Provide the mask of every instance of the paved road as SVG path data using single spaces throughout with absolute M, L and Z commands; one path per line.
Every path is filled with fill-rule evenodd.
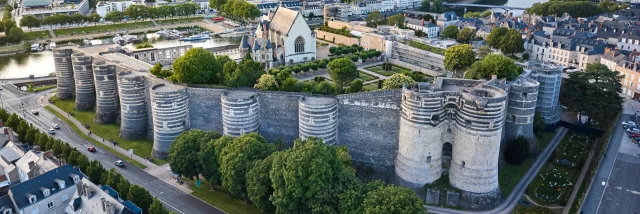
M 18 113 L 35 126 L 42 130 L 46 130 L 50 128 L 53 123 L 60 124 L 61 128 L 55 135 L 55 137 L 75 147 L 82 153 L 92 160 L 97 160 L 108 170 L 114 167 L 113 162 L 119 159 L 112 154 L 99 149 L 94 153 L 88 152 L 86 148 L 92 144 L 77 136 L 73 130 L 62 121 L 42 107 L 42 104 L 47 102 L 47 100 L 40 100 L 46 92 L 42 92 L 33 94 L 27 93 L 21 93 L 14 90 L 10 90 L 8 85 L 2 85 L 3 91 L 0 91 L 3 107 L 8 111 Z M 139 185 L 147 189 L 151 194 L 159 199 L 171 210 L 178 213 L 191 214 L 208 213 L 221 214 L 225 212 L 204 202 L 199 199 L 176 188 L 162 180 L 155 177 L 149 174 L 143 170 L 127 163 L 126 167 L 116 167 L 117 171 L 120 173 L 132 183 Z M 36 116 L 31 114 L 31 110 L 39 110 L 40 115 Z M 24 110 L 21 110 L 21 103 L 24 103 Z
M 610 140 L 605 156 L 602 161 L 589 190 L 581 211 L 586 214 L 599 213 L 640 213 L 640 182 L 637 181 L 640 176 L 640 146 L 631 142 L 631 140 L 626 136 L 621 124 L 621 121 L 628 119 L 631 115 L 624 114 L 617 124 Z
M 548 159 L 551 154 L 555 149 L 567 132 L 567 129 L 560 127 L 547 148 L 540 154 L 531 168 L 523 177 L 520 181 L 514 188 L 512 192 L 508 198 L 504 199 L 502 203 L 497 207 L 491 210 L 483 211 L 474 211 L 458 210 L 434 206 L 426 206 L 429 212 L 432 213 L 461 214 L 466 213 L 499 214 L 506 214 L 510 213 L 515 207 L 528 185 L 538 173 L 539 171 Z

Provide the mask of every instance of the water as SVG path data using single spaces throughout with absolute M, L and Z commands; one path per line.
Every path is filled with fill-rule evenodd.
M 40 76 L 46 76 L 54 72 L 54 63 L 53 56 L 51 51 L 44 51 L 36 53 L 27 53 L 15 55 L 0 56 L 0 78 L 17 78 L 28 77 L 29 75 Z M 142 38 L 146 37 L 149 43 L 151 43 L 154 47 L 159 48 L 190 44 L 196 47 L 200 47 L 204 48 L 221 46 L 233 44 L 239 44 L 240 40 L 239 38 L 214 38 L 201 42 L 183 42 L 176 40 L 162 40 L 154 33 L 150 33 L 145 35 L 140 35 L 137 37 Z M 93 45 L 110 43 L 111 37 L 99 40 L 91 40 Z M 124 47 L 131 49 L 135 49 L 135 44 L 128 44 Z
M 527 8 L 531 6 L 535 3 L 540 3 L 550 1 L 548 0 L 476 0 L 468 3 L 491 5 L 503 5 L 517 7 L 523 7 Z M 489 8 L 482 8 L 471 7 L 467 8 L 468 13 L 469 12 L 473 11 L 477 11 L 481 12 L 486 10 Z M 515 16 L 519 16 L 522 14 L 523 10 L 512 10 L 508 12 L 513 12 L 514 17 Z M 455 9 L 456 13 L 460 14 L 464 14 L 463 9 Z M 503 12 L 504 10 L 495 7 L 494 11 L 498 11 Z

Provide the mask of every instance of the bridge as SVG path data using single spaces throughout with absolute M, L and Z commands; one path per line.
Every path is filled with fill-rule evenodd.
M 523 7 L 519 7 L 500 5 L 489 5 L 481 4 L 461 3 L 449 3 L 443 2 L 444 7 L 445 6 L 454 7 L 475 7 L 494 8 L 498 8 L 506 10 L 524 10 L 528 8 Z

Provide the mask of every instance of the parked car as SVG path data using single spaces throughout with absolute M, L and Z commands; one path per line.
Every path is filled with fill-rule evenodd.
M 629 137 L 632 138 L 639 138 L 640 137 L 640 133 L 633 133 L 635 134 L 630 134 Z
M 88 151 L 92 152 L 96 152 L 96 148 L 93 146 L 89 146 L 88 149 Z
M 637 124 L 633 121 L 623 121 L 622 124 L 624 126 L 631 126 L 635 127 L 636 125 Z
M 634 128 L 630 128 L 626 130 L 629 135 L 633 134 L 640 133 L 640 129 Z
M 32 113 L 34 115 L 39 115 L 39 111 L 35 110 L 33 110 Z
M 115 165 L 120 167 L 124 167 L 124 162 L 122 160 L 118 160 L 114 162 Z
M 58 124 L 54 124 L 51 126 L 55 129 L 60 129 L 60 126 Z
M 55 134 L 55 130 L 53 129 L 49 129 L 47 132 L 50 134 Z

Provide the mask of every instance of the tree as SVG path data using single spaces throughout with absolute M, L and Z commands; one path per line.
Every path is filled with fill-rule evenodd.
M 328 72 L 332 80 L 334 80 L 337 86 L 339 91 L 342 91 L 344 84 L 353 81 L 357 77 L 358 73 L 357 66 L 350 60 L 346 58 L 340 58 L 332 61 L 328 64 L 329 70 Z
M 490 54 L 481 61 L 473 64 L 472 68 L 465 75 L 466 78 L 477 79 L 484 79 L 491 78 L 494 74 L 499 78 L 507 78 L 507 80 L 512 80 L 518 77 L 517 67 L 512 59 L 500 54 Z
M 139 207 L 143 210 L 143 213 L 150 213 L 149 210 L 150 206 L 153 202 L 153 198 L 148 191 L 144 188 L 134 184 L 132 185 L 131 185 L 128 193 L 127 196 L 128 199 Z
M 7 36 L 11 42 L 15 43 L 19 43 L 25 38 L 25 34 L 21 27 L 12 27 L 10 31 L 8 36 Z
M 535 14 L 543 16 L 553 15 L 557 16 L 561 16 L 565 13 L 569 13 L 574 17 L 588 17 L 597 15 L 603 13 L 605 10 L 599 7 L 599 6 L 588 1 L 551 1 L 547 2 L 541 3 L 536 3 L 526 10 L 531 14 Z
M 515 165 L 522 165 L 528 154 L 530 149 L 528 140 L 522 136 L 519 136 L 516 140 L 508 145 L 505 152 L 504 153 L 506 161 L 510 164 Z
M 349 85 L 348 92 L 351 93 L 356 93 L 361 91 L 363 87 L 363 81 L 359 79 L 354 79 L 356 80 L 351 81 Z
M 99 161 L 95 160 L 94 160 L 90 162 L 89 167 L 85 170 L 86 174 L 89 178 L 90 181 L 95 184 L 101 184 L 105 181 L 102 175 L 106 173 L 107 172 L 102 166 Z
M 86 17 L 81 14 L 80 14 L 77 13 L 70 16 L 69 17 L 70 22 L 73 24 L 82 24 L 86 22 L 87 17 Z
M 87 169 L 90 163 L 88 159 L 85 155 L 81 154 L 79 154 L 76 163 L 77 161 L 77 166 L 82 170 L 83 170 Z
M 339 213 L 352 214 L 365 213 L 362 204 L 367 194 L 372 191 L 377 190 L 384 188 L 385 184 L 379 180 L 374 181 L 365 184 L 363 183 L 357 183 L 354 187 L 347 190 L 339 195 L 340 200 Z
M 136 45 L 136 49 L 151 48 L 153 48 L 153 45 L 147 42 L 143 42 L 145 43 L 138 44 Z
M 396 73 L 394 74 L 384 81 L 382 90 L 383 89 L 388 89 L 401 88 L 404 84 L 410 85 L 415 83 L 415 82 L 412 78 L 400 73 Z
M 603 121 L 609 118 L 613 118 L 622 107 L 623 99 L 620 95 L 622 92 L 622 77 L 618 71 L 612 71 L 608 69 L 606 65 L 597 63 L 595 64 L 588 64 L 585 72 L 575 72 L 569 74 L 569 79 L 565 79 L 566 83 L 563 83 L 562 97 L 577 114 L 590 116 L 587 125 L 591 124 L 593 118 Z
M 404 18 L 403 14 L 397 14 L 388 18 L 388 25 L 393 26 L 404 27 L 405 17 Z
M 475 39 L 476 34 L 476 31 L 470 28 L 465 28 L 460 31 L 459 32 L 457 36 L 457 42 L 469 44 L 474 37 Z
M 500 45 L 500 49 L 504 54 L 508 54 L 512 55 L 516 53 L 520 53 L 525 51 L 524 46 L 524 42 L 521 35 L 519 31 L 515 29 L 509 29 L 505 38 L 503 38 Z
M 481 60 L 482 59 L 488 55 L 492 53 L 491 47 L 490 49 L 488 46 L 482 46 L 478 48 L 478 56 Z
M 163 205 L 159 199 L 155 198 L 153 198 L 153 201 L 150 206 L 148 212 L 154 214 L 169 214 L 169 212 Z
M 41 21 L 32 15 L 24 15 L 20 21 L 20 26 L 28 27 L 30 31 L 32 27 L 40 27 Z
M 212 190 L 215 185 L 221 186 L 222 182 L 221 177 L 219 169 L 219 155 L 222 149 L 231 142 L 232 142 L 233 138 L 228 136 L 225 136 L 217 139 L 211 140 L 205 144 L 203 144 L 199 153 L 199 160 L 203 167 L 202 175 L 212 186 Z
M 246 190 L 246 174 L 253 165 L 255 161 L 264 159 L 276 150 L 273 144 L 268 144 L 265 138 L 256 133 L 249 133 L 234 139 L 232 143 L 224 148 L 220 158 L 220 172 L 222 176 L 222 185 L 228 190 L 231 195 L 239 196 L 244 195 L 247 203 L 249 199 Z
M 114 168 L 111 168 L 107 173 L 105 184 L 113 188 L 118 191 L 121 190 L 118 188 L 118 184 L 119 184 L 122 177 L 118 172 L 116 172 Z
M 508 28 L 504 27 L 497 27 L 499 28 L 495 28 L 492 30 L 491 31 L 487 37 L 486 41 L 488 45 L 499 50 L 502 43 L 503 38 L 507 37 L 508 32 Z
M 441 35 L 446 38 L 453 39 L 457 39 L 459 31 L 457 27 L 458 26 L 453 25 L 449 25 L 451 26 L 447 26 L 442 32 Z
M 488 17 L 494 12 L 491 10 L 487 10 L 483 12 L 482 12 L 480 16 L 483 17 Z
M 269 176 L 274 190 L 270 200 L 276 208 L 276 213 L 336 213 L 338 209 L 339 194 L 349 189 L 356 184 L 356 179 L 352 169 L 346 168 L 336 154 L 336 147 L 330 147 L 322 143 L 322 140 L 312 137 L 303 140 L 299 139 L 295 140 L 293 148 L 272 154 L 273 162 Z
M 297 79 L 292 77 L 289 77 L 283 81 L 280 88 L 281 91 L 286 91 L 290 92 L 299 91 L 297 85 Z
M 537 112 L 534 114 L 533 127 L 534 134 L 538 135 L 542 133 L 544 130 L 546 123 L 545 125 L 545 121 L 541 114 L 538 112 Z
M 99 14 L 95 13 L 90 14 L 87 18 L 87 21 L 95 24 L 93 25 L 96 26 L 97 26 L 97 24 L 102 18 Z
M 263 74 L 258 80 L 256 84 L 255 83 L 254 88 L 265 91 L 277 91 L 278 89 L 278 83 L 273 75 L 267 74 Z
M 152 74 L 158 76 L 162 70 L 162 65 L 159 63 L 157 63 L 148 71 Z
M 454 71 L 454 75 L 458 77 L 463 76 L 459 73 L 473 64 L 475 60 L 476 54 L 471 46 L 466 44 L 461 45 L 456 45 L 446 49 L 445 53 L 445 57 L 444 64 L 446 69 L 449 70 Z
M 315 14 L 312 12 L 311 11 L 308 15 L 308 19 L 311 20 L 314 18 L 315 18 Z
M 27 132 L 25 137 L 25 141 L 30 145 L 33 145 L 35 143 L 36 139 L 36 133 L 40 132 L 35 127 L 31 126 L 30 126 Z
M 12 129 L 16 130 L 20 124 L 21 119 L 22 120 L 17 114 L 13 113 L 12 113 L 7 120 L 7 126 L 11 127 Z
M 256 161 L 253 167 L 247 172 L 246 177 L 246 183 L 247 195 L 254 205 L 264 213 L 272 213 L 276 210 L 269 198 L 273 193 L 273 189 L 271 181 L 269 177 L 273 161 L 273 156 L 270 156 L 265 159 Z
M 433 3 L 432 7 L 432 11 L 430 12 L 441 13 L 443 8 L 442 0 L 434 0 Z
M 119 191 L 120 197 L 124 200 L 130 199 L 127 197 L 131 186 L 131 184 L 126 178 L 122 177 L 120 177 L 120 179 L 115 188 Z
M 367 24 L 367 26 L 372 27 L 377 27 L 378 24 L 383 18 L 379 11 L 378 12 L 377 10 L 370 13 L 365 20 Z M 330 48 L 335 48 L 333 47 L 332 47 Z
M 120 22 L 124 19 L 124 15 L 123 12 L 122 12 L 115 10 L 106 14 L 104 18 L 105 20 L 113 22 Z
M 431 0 L 422 0 L 420 8 L 420 11 L 429 12 L 430 12 L 431 8 Z
M 210 52 L 201 48 L 193 48 L 188 50 L 185 54 L 176 60 L 172 66 L 174 75 L 173 74 L 173 78 L 177 81 L 182 83 L 203 84 L 211 83 L 214 78 L 215 73 L 216 61 L 214 55 Z
M 368 193 L 367 194 L 362 204 L 364 213 L 379 214 L 392 213 L 415 214 L 425 213 L 424 204 L 423 199 L 419 198 L 414 191 L 408 188 L 390 185 L 380 189 L 374 190 Z
M 480 12 L 468 12 L 464 14 L 464 18 L 480 18 L 481 16 Z
M 16 129 L 16 133 L 20 136 L 18 136 L 19 141 L 23 142 L 25 141 L 25 137 L 27 132 L 29 128 L 29 127 L 28 123 L 21 119 L 17 131 Z
M 244 60 L 239 64 L 235 64 L 234 60 L 227 63 L 233 63 L 233 66 L 230 66 L 231 69 L 227 70 L 227 66 L 225 63 L 224 74 L 224 85 L 231 87 L 239 87 L 243 86 L 250 87 L 254 86 L 259 78 L 265 73 L 264 64 L 251 60 Z
M 198 129 L 194 129 L 186 132 L 182 132 L 171 145 L 169 149 L 169 163 L 172 171 L 188 178 L 198 177 L 202 171 L 203 167 L 197 155 L 203 144 L 210 141 L 221 137 L 220 133 L 212 132 L 205 132 Z
M 78 157 L 80 154 L 79 152 L 74 150 L 75 151 L 72 151 L 67 159 L 67 163 L 71 165 L 75 166 L 77 165 L 77 161 Z M 44 150 L 46 150 L 46 143 L 43 143 L 43 145 L 41 145 L 41 149 Z
M 8 118 L 9 118 L 10 115 L 9 114 L 5 109 L 1 108 L 0 109 L 0 119 L 4 122 L 6 123 Z

